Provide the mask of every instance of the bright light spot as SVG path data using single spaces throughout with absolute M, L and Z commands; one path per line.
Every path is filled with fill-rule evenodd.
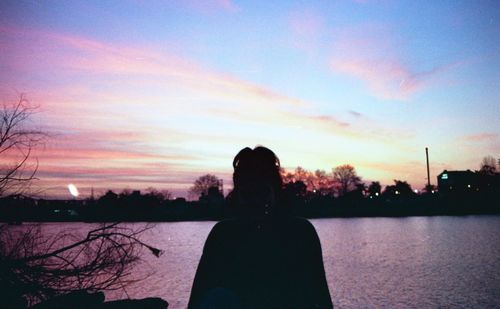
M 418 194 L 419 190 L 418 192 L 418 189 L 415 189 L 414 192 Z
M 430 192 L 433 194 L 436 192 L 433 190 Z
M 74 184 L 68 184 L 68 189 L 70 193 L 73 197 L 77 197 L 79 196 L 79 192 L 77 188 Z
M 471 188 L 471 185 L 469 184 L 466 186 L 469 188 Z
M 395 193 L 397 195 L 401 194 L 400 193 L 400 192 L 396 190 Z
M 448 179 L 448 174 L 443 174 L 441 177 L 441 179 Z
M 379 196 L 379 193 L 377 192 L 374 194 L 377 196 Z

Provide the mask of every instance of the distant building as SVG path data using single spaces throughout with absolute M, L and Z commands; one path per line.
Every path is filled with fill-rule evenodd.
M 464 193 L 469 192 L 478 191 L 479 187 L 479 181 L 477 173 L 473 172 L 469 170 L 463 171 L 449 171 L 445 170 L 437 176 L 438 188 L 439 192 L 443 194 L 450 193 Z

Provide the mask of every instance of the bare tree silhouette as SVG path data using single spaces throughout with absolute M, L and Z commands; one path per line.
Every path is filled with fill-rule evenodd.
M 487 157 L 484 157 L 480 165 L 480 170 L 479 172 L 486 175 L 494 175 L 496 171 L 496 161 L 494 157 L 490 156 L 485 156 Z
M 2 301 L 8 303 L 15 304 L 22 300 L 31 305 L 69 292 L 82 290 L 90 292 L 121 289 L 128 284 L 138 280 L 138 278 L 132 278 L 130 270 L 136 265 L 139 260 L 141 248 L 146 248 L 157 257 L 161 255 L 161 250 L 144 243 L 139 235 L 152 227 L 147 225 L 135 229 L 114 223 L 104 224 L 88 232 L 86 237 L 79 237 L 73 232 L 68 232 L 51 237 L 41 234 L 40 225 L 35 225 L 18 231 L 5 224 L 0 226 L 0 288 L 3 294 L 7 296 Z
M 339 194 L 344 195 L 348 192 L 357 189 L 357 185 L 361 184 L 361 178 L 357 174 L 355 169 L 352 165 L 346 164 L 335 167 L 332 171 L 334 181 L 338 183 L 340 188 L 339 189 Z
M 210 174 L 206 174 L 196 179 L 192 187 L 190 188 L 188 193 L 191 198 L 198 198 L 203 195 L 207 195 L 210 188 L 214 187 L 219 188 L 221 184 L 221 180 L 214 175 Z
M 38 168 L 38 161 L 32 158 L 33 149 L 42 143 L 44 139 L 47 135 L 41 131 L 32 128 L 31 122 L 31 118 L 38 108 L 38 106 L 31 104 L 26 98 L 25 94 L 20 94 L 18 100 L 13 103 L 4 103 L 0 111 L 0 196 L 23 194 L 28 190 L 29 186 L 34 179 Z

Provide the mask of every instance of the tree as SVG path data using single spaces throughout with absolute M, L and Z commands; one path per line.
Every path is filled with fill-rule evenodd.
M 145 190 L 146 192 L 145 196 L 156 200 L 159 202 L 160 202 L 171 199 L 172 198 L 172 194 L 170 191 L 166 190 L 156 190 L 158 189 L 151 187 L 149 187 Z
M 43 132 L 32 128 L 31 119 L 38 107 L 30 103 L 26 98 L 24 94 L 20 94 L 17 102 L 3 104 L 0 114 L 0 197 L 23 194 L 28 190 L 29 186 L 34 179 L 38 168 L 38 160 L 33 160 L 32 155 L 34 148 L 41 144 L 46 136 Z
M 323 196 L 333 196 L 334 192 L 333 187 L 333 180 L 327 174 L 324 170 L 316 170 L 314 173 L 314 188 L 316 192 Z
M 207 195 L 210 188 L 215 187 L 219 189 L 221 185 L 222 180 L 211 174 L 207 174 L 202 176 L 195 180 L 193 186 L 189 189 L 189 193 L 188 193 L 191 198 L 198 198 L 204 195 Z
M 289 182 L 284 185 L 284 189 L 291 197 L 298 198 L 303 198 L 306 196 L 307 192 L 307 187 L 305 183 L 299 180 L 294 182 Z
M 20 307 L 23 302 L 31 305 L 64 294 L 79 290 L 92 292 L 121 289 L 127 284 L 138 280 L 130 278 L 131 270 L 139 261 L 142 247 L 146 249 L 159 258 L 162 251 L 145 243 L 140 239 L 140 235 L 151 227 L 147 225 L 137 228 L 125 227 L 116 223 L 102 225 L 88 232 L 86 236 L 79 236 L 74 233 L 60 233 L 49 237 L 41 233 L 39 225 L 32 226 L 22 231 L 12 229 L 6 224 L 0 226 L 0 288 L 4 296 L 1 303 L 10 307 Z
M 496 159 L 491 156 L 487 156 L 483 158 L 483 159 L 480 166 L 480 173 L 486 175 L 494 175 L 496 171 Z
M 370 197 L 377 197 L 380 195 L 381 191 L 381 187 L 380 182 L 376 181 L 373 182 L 372 181 L 368 188 L 368 192 Z
M 99 196 L 98 202 L 99 204 L 107 206 L 117 206 L 118 202 L 118 194 L 114 193 L 112 190 L 108 190 L 105 194 L 100 197 Z
M 404 198 L 410 197 L 416 195 L 414 191 L 412 189 L 410 184 L 409 184 L 405 181 L 398 180 L 394 180 L 394 185 L 387 185 L 383 193 L 385 196 L 402 197 L 406 197 Z
M 315 189 L 314 186 L 314 175 L 309 171 L 305 169 L 300 166 L 298 166 L 291 175 L 292 175 L 292 182 L 301 182 L 305 185 L 306 189 L 306 191 L 312 191 Z
M 339 187 L 339 195 L 343 196 L 350 191 L 357 189 L 357 185 L 361 183 L 361 178 L 357 176 L 357 174 L 354 167 L 348 164 L 344 164 L 346 165 L 341 165 L 336 167 L 332 170 L 333 176 L 334 181 L 338 183 Z
M 304 195 L 308 192 L 324 196 L 333 194 L 333 185 L 331 177 L 328 176 L 324 170 L 317 170 L 313 172 L 306 170 L 299 166 L 292 173 L 286 172 L 283 168 L 281 171 L 282 178 L 285 185 L 297 182 L 302 183 L 297 187 L 305 186 L 305 190 Z
M 282 177 L 283 181 L 284 184 L 293 183 L 295 181 L 294 174 L 290 172 L 288 172 L 282 167 L 280 167 L 280 173 Z
M 424 192 L 427 194 L 432 194 L 436 192 L 437 191 L 437 187 L 435 185 L 431 184 L 426 184 L 424 188 Z

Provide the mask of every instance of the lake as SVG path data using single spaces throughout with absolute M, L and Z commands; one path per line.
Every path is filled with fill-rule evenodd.
M 435 308 L 439 307 L 456 308 L 464 307 L 485 308 L 500 307 L 500 216 L 468 216 L 462 217 L 359 218 L 345 219 L 321 219 L 311 220 L 318 232 L 322 245 L 325 269 L 330 291 L 335 308 L 379 308 L 383 307 L 400 308 Z M 186 308 L 192 283 L 205 239 L 215 222 L 181 222 L 177 223 L 159 223 L 142 238 L 148 243 L 165 250 L 160 259 L 146 253 L 143 263 L 134 270 L 136 276 L 149 276 L 146 280 L 129 286 L 123 291 L 108 293 L 106 299 L 127 298 L 141 298 L 151 296 L 162 297 L 170 303 L 170 308 Z M 51 232 L 69 228 L 83 232 L 92 225 L 77 223 L 52 224 L 44 225 L 44 231 Z

